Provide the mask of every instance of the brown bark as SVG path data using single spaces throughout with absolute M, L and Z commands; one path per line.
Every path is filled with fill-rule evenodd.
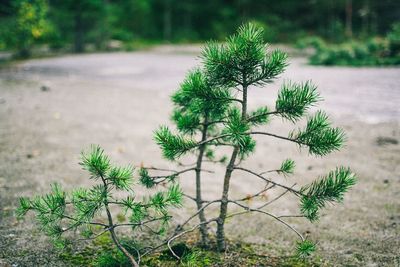
M 206 144 L 205 143 L 199 146 L 199 154 L 197 160 L 195 172 L 196 172 L 196 199 L 197 209 L 199 212 L 199 218 L 201 225 L 200 224 L 201 245 L 205 248 L 208 244 L 208 236 L 207 225 L 204 223 L 207 221 L 205 215 L 204 209 L 202 209 L 203 205 L 203 202 L 201 194 L 201 169 L 203 160 L 203 156 L 206 148 Z M 206 115 L 204 121 L 204 126 L 202 130 L 202 137 L 201 141 L 204 142 L 207 138 L 207 131 L 208 115 Z
M 223 191 L 221 199 L 220 213 L 217 222 L 217 247 L 219 251 L 225 251 L 226 247 L 224 227 L 228 209 L 230 180 L 235 166 L 235 162 L 239 152 L 239 148 L 237 145 L 233 150 L 229 163 L 227 166 L 224 178 Z M 247 118 L 247 90 L 246 77 L 247 76 L 243 75 L 243 83 L 242 88 L 243 86 L 242 110 L 242 119 L 244 122 Z

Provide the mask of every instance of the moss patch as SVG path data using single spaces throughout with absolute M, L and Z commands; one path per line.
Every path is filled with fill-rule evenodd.
M 259 266 L 305 267 L 312 266 L 332 266 L 315 256 L 306 260 L 301 260 L 293 256 L 284 256 L 270 255 L 266 252 L 271 251 L 266 246 L 241 243 L 230 243 L 228 252 L 220 253 L 216 252 L 215 248 L 205 249 L 196 246 L 193 240 L 185 240 L 186 242 L 176 244 L 172 248 L 176 254 L 180 256 L 179 260 L 167 249 L 142 258 L 141 261 L 141 266 L 163 267 L 171 267 L 180 266 L 184 267 L 223 266 L 244 266 L 242 267 Z M 75 266 L 120 267 L 130 266 L 128 260 L 120 251 L 115 248 L 109 235 L 105 234 L 77 251 L 69 247 L 60 254 L 61 259 L 69 266 Z M 128 240 L 123 241 L 125 247 L 135 255 L 134 248 L 136 245 Z M 260 253 L 260 251 L 265 251 L 265 253 Z

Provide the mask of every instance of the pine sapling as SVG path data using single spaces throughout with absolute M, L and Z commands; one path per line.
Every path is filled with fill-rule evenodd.
M 251 111 L 248 106 L 248 91 L 255 87 L 262 87 L 274 81 L 287 67 L 287 55 L 279 50 L 270 51 L 263 39 L 263 30 L 252 24 L 247 24 L 240 27 L 237 33 L 221 44 L 213 42 L 208 43 L 202 53 L 202 67 L 190 72 L 178 91 L 174 95 L 172 99 L 175 105 L 173 119 L 180 133 L 175 134 L 165 126 L 155 132 L 155 139 L 167 159 L 178 162 L 179 158 L 191 151 L 197 153 L 196 198 L 191 198 L 197 201 L 197 212 L 186 221 L 183 226 L 196 216 L 200 216 L 198 226 L 203 237 L 203 226 L 215 221 L 217 225 L 216 237 L 218 249 L 222 251 L 226 249 L 225 226 L 226 219 L 231 217 L 249 212 L 258 212 L 273 218 L 293 231 L 300 239 L 297 249 L 299 256 L 308 256 L 315 248 L 311 241 L 306 239 L 292 226 L 285 221 L 285 217 L 304 217 L 313 222 L 318 219 L 320 210 L 332 202 L 341 202 L 346 191 L 355 184 L 355 176 L 348 168 L 340 167 L 310 184 L 298 188 L 294 185 L 287 185 L 276 182 L 271 176 L 275 174 L 286 175 L 293 174 L 295 165 L 294 161 L 290 159 L 285 160 L 278 169 L 260 172 L 244 168 L 241 163 L 255 151 L 256 143 L 252 136 L 259 135 L 291 142 L 302 148 L 307 147 L 310 155 L 323 156 L 340 149 L 345 139 L 342 129 L 332 127 L 328 116 L 322 111 L 318 111 L 313 115 L 308 115 L 308 110 L 317 104 L 321 99 L 316 86 L 310 81 L 299 83 L 285 82 L 279 91 L 274 111 L 265 105 Z M 214 149 L 224 146 L 233 148 L 225 167 L 221 198 L 204 202 L 201 197 L 202 190 L 200 182 L 201 161 L 205 161 L 202 151 L 210 148 Z M 265 182 L 265 186 L 254 194 L 236 199 L 229 196 L 231 178 L 235 171 L 245 172 Z M 291 193 L 299 198 L 301 215 L 274 215 L 264 209 L 287 193 Z M 276 134 L 264 130 L 273 117 L 279 117 L 294 124 L 306 117 L 306 126 L 301 129 L 296 129 L 285 135 Z M 262 196 L 267 190 L 280 189 L 284 191 L 276 198 L 255 208 L 246 205 L 245 201 Z M 218 202 L 220 206 L 219 216 L 206 221 L 204 213 L 205 209 Z M 228 213 L 229 202 L 244 210 L 240 212 Z M 210 160 L 215 163 L 219 161 Z
M 133 187 L 134 168 L 130 166 L 124 167 L 119 167 L 112 165 L 109 158 L 99 146 L 92 146 L 90 152 L 82 152 L 82 159 L 80 163 L 85 170 L 89 172 L 90 176 L 97 184 L 88 189 L 84 188 L 75 189 L 72 193 L 67 193 L 61 189 L 60 185 L 54 183 L 51 193 L 41 196 L 37 196 L 31 199 L 22 197 L 17 212 L 19 216 L 25 216 L 29 210 L 34 212 L 42 231 L 54 240 L 55 244 L 64 247 L 67 241 L 64 236 L 65 232 L 79 230 L 85 239 L 92 240 L 104 234 L 109 233 L 114 244 L 129 260 L 132 266 L 139 266 L 142 253 L 141 249 L 133 248 L 129 249 L 123 246 L 116 232 L 118 228 L 129 228 L 133 231 L 141 231 L 143 227 L 151 230 L 150 232 L 157 235 L 164 232 L 171 217 L 167 208 L 181 206 L 182 193 L 178 185 L 172 184 L 167 190 L 159 191 L 140 200 L 135 197 Z M 121 208 L 130 221 L 120 224 L 114 216 Z M 115 191 L 122 191 L 126 193 L 126 197 L 119 199 L 114 196 Z M 100 217 L 104 212 L 106 216 L 105 221 Z

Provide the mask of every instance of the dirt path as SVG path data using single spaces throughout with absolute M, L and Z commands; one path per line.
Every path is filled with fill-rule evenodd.
M 160 125 L 167 123 L 171 109 L 169 96 L 183 78 L 186 71 L 200 62 L 196 57 L 197 50 L 157 49 L 147 52 L 78 55 L 26 61 L 0 70 L 0 266 L 64 266 L 31 221 L 23 223 L 15 221 L 13 214 L 19 196 L 33 195 L 48 190 L 50 182 L 57 181 L 68 189 L 88 180 L 77 164 L 80 150 L 93 143 L 101 145 L 117 163 L 168 165 L 161 157 L 159 150 L 152 140 L 151 132 Z M 312 79 L 317 84 L 325 101 L 321 105 L 331 116 L 335 124 L 346 129 L 348 140 L 346 148 L 323 159 L 311 157 L 293 145 L 267 138 L 259 139 L 256 153 L 245 164 L 260 170 L 276 168 L 284 158 L 291 157 L 297 162 L 296 175 L 281 182 L 302 184 L 338 165 L 351 166 L 360 178 L 358 184 L 346 197 L 344 204 L 327 210 L 316 226 L 299 219 L 291 221 L 298 229 L 319 243 L 319 254 L 327 265 L 372 266 L 400 266 L 400 170 L 400 68 L 331 68 L 307 66 L 303 58 L 295 58 L 283 78 L 298 81 Z M 245 215 L 229 222 L 228 231 L 230 238 L 269 245 L 280 253 L 291 253 L 295 237 L 273 221 L 260 215 Z M 264 103 L 272 104 L 282 80 L 263 89 L 254 89 L 250 94 L 250 106 L 255 107 Z M 233 195 L 242 196 L 257 190 L 254 178 L 237 174 L 232 181 Z M 206 199 L 219 198 L 222 179 L 218 179 L 221 169 L 216 174 L 205 177 Z M 297 213 L 298 203 L 287 197 L 270 209 L 277 214 Z M 271 132 L 285 133 L 293 127 L 289 124 L 281 125 L 281 120 L 277 119 L 269 126 Z M 180 179 L 187 192 L 193 192 L 193 178 L 188 175 Z M 183 211 L 177 221 L 186 216 Z M 41 90 L 44 84 L 50 90 Z

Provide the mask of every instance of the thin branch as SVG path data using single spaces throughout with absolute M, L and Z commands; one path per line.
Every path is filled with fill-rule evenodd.
M 259 175 L 268 174 L 266 173 L 271 173 L 275 172 L 279 174 L 280 173 L 283 171 L 279 169 L 274 169 L 276 170 L 270 170 L 259 173 Z
M 258 212 L 269 216 L 275 219 L 280 222 L 286 226 L 299 236 L 299 237 L 303 242 L 305 239 L 301 233 L 297 231 L 294 227 L 289 224 L 281 219 L 279 218 L 282 216 L 277 216 L 271 213 L 267 212 L 263 210 L 250 208 L 250 207 L 243 205 L 235 201 L 230 200 L 229 202 L 233 203 L 245 209 L 245 212 L 239 213 L 234 213 L 230 215 L 227 216 L 227 218 L 242 214 L 250 212 Z M 283 217 L 288 217 L 288 215 L 283 215 Z
M 193 197 L 184 193 L 182 193 L 183 196 L 196 202 L 196 198 Z
M 241 167 L 236 166 L 234 169 L 241 170 L 249 173 L 254 175 L 267 182 L 271 183 L 275 185 L 286 189 L 299 196 L 299 195 L 302 196 L 303 194 L 299 191 L 287 186 L 281 184 L 273 181 L 264 177 L 264 176 L 258 174 L 248 169 Z
M 258 118 L 263 116 L 276 115 L 281 113 L 282 112 L 274 111 L 272 112 L 267 112 L 263 113 L 248 117 L 248 121 L 251 121 Z
M 203 205 L 201 209 L 197 210 L 197 212 L 187 219 L 183 224 L 179 225 L 178 226 L 175 231 L 176 232 L 183 228 L 186 224 L 187 224 L 203 210 L 210 205 L 214 203 L 222 202 L 221 201 L 221 199 L 219 199 L 217 200 L 210 201 L 208 202 L 204 206 Z
M 179 237 L 189 232 L 191 232 L 195 230 L 202 225 L 211 223 L 212 222 L 217 220 L 217 218 L 214 218 L 202 223 L 197 224 L 197 225 L 190 229 L 185 231 L 181 232 L 178 234 L 175 232 L 168 238 L 158 245 L 154 247 L 149 247 L 149 250 L 148 250 L 141 254 L 142 256 L 142 257 L 155 251 L 165 245 L 169 243 Z
M 308 144 L 301 142 L 296 139 L 294 139 L 278 135 L 266 132 L 252 131 L 250 132 L 246 132 L 241 134 L 244 135 L 265 135 L 273 137 L 280 139 L 285 140 L 296 143 L 300 145 L 304 145 L 307 146 Z M 212 138 L 196 143 L 192 148 L 194 148 L 203 144 L 209 143 L 213 141 L 227 137 L 232 136 L 232 134 L 221 134 L 223 135 L 216 136 Z
M 166 218 L 164 215 L 163 217 L 161 217 L 150 219 L 149 220 L 137 223 L 126 223 L 118 224 L 114 224 L 113 228 L 128 226 L 144 226 L 146 224 L 157 221 L 162 220 Z M 170 218 L 172 217 L 170 216 L 166 216 Z
M 287 188 L 285 191 L 273 199 L 258 207 L 258 209 L 261 209 L 271 204 L 276 201 L 282 197 L 287 193 L 290 191 Z M 296 184 L 297 183 L 293 184 L 291 188 L 293 188 Z
M 256 131 L 252 132 L 249 132 L 245 134 L 258 135 L 265 135 L 274 137 L 279 139 L 286 140 L 292 142 L 294 142 L 300 145 L 308 145 L 305 143 L 301 142 L 296 139 L 289 138 L 287 137 L 281 136 L 274 134 L 266 132 L 263 132 Z
M 162 171 L 171 172 L 179 172 L 176 170 L 163 168 L 159 168 L 151 166 L 150 167 L 136 166 L 136 167 L 145 169 L 150 170 Z
M 105 229 L 99 233 L 92 237 L 86 238 L 82 238 L 76 240 L 78 241 L 93 240 L 99 237 L 110 230 L 110 227 L 109 227 Z
M 274 185 L 267 187 L 268 185 L 268 183 L 265 187 L 265 188 L 258 192 L 252 195 L 248 196 L 245 197 L 240 199 L 236 199 L 235 201 L 246 201 L 254 198 L 259 196 L 269 190 L 275 186 L 276 185 Z
M 167 243 L 166 243 L 169 249 L 174 256 L 175 257 L 178 259 L 180 259 L 181 258 L 177 255 L 176 254 L 171 247 L 171 242 L 176 239 L 185 234 L 193 231 L 200 227 L 202 225 L 208 224 L 214 221 L 217 221 L 217 218 L 213 218 L 215 219 L 211 219 L 205 222 L 200 223 L 196 225 L 190 229 L 189 229 L 185 231 L 180 232 L 179 234 L 175 235 L 168 240 Z
M 194 167 L 186 169 L 179 171 L 173 171 L 173 173 L 169 175 L 149 176 L 154 179 L 167 178 L 173 175 L 179 175 L 190 171 L 194 171 L 197 169 Z M 214 173 L 214 171 L 203 169 L 199 170 L 203 172 Z

